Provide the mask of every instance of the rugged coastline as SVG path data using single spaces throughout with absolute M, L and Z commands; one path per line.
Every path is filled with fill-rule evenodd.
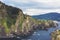
M 41 20 L 40 18 L 40 20 L 32 18 L 31 16 L 24 14 L 23 15 L 23 11 L 21 9 L 14 7 L 3 4 L 5 3 L 0 2 L 0 38 L 5 38 L 18 37 L 25 37 L 31 35 L 34 31 L 38 29 L 39 30 L 48 30 L 48 28 L 53 27 L 57 27 L 57 23 L 56 23 L 51 20 Z

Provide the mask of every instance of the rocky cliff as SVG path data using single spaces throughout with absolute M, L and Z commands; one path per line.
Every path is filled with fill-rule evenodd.
M 52 27 L 56 27 L 54 25 L 56 24 L 52 21 L 48 20 L 39 20 L 35 19 L 28 15 L 23 14 L 22 10 L 18 8 L 6 5 L 4 3 L 0 2 L 0 37 L 9 37 L 22 36 L 30 35 L 35 29 L 44 29 Z
M 4 35 L 7 35 L 13 31 L 14 29 L 14 31 L 17 30 L 17 29 L 19 25 L 18 25 L 21 19 L 22 22 L 23 16 L 24 15 L 22 11 L 22 10 L 15 7 L 5 5 L 4 3 L 0 2 L 0 26 L 4 28 L 5 30 L 3 31 L 7 34 Z M 20 24 L 21 24 L 21 23 L 20 22 Z M 2 28 L 2 30 L 3 30 L 3 29 Z M 2 32 L 2 31 L 1 30 L 1 32 Z M 3 35 L 3 34 L 2 33 L 2 35 Z

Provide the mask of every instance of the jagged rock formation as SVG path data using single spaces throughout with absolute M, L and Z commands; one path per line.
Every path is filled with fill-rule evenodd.
M 34 31 L 36 29 L 44 29 L 49 28 L 54 26 L 53 23 L 54 25 L 53 21 L 49 21 L 43 20 L 44 21 L 40 20 L 37 20 L 28 15 L 24 15 L 21 9 L 14 7 L 5 5 L 4 3 L 0 2 L 0 37 L 10 37 L 21 36 L 28 35 Z
M 60 40 L 60 30 L 55 30 L 55 31 L 51 33 L 51 40 Z
M 0 25 L 4 27 L 7 34 L 10 33 L 10 27 L 11 29 L 14 29 L 12 28 L 12 25 L 14 25 L 15 31 L 17 28 L 19 23 L 18 22 L 19 22 L 18 20 L 20 20 L 20 17 L 22 17 L 23 16 L 23 13 L 22 10 L 11 6 L 7 6 L 7 5 L 5 5 L 4 3 L 0 2 Z M 19 18 L 19 19 L 16 18 Z M 17 21 L 16 20 L 17 19 Z M 18 22 L 17 22 L 18 21 Z M 11 31 L 12 31 L 12 30 Z

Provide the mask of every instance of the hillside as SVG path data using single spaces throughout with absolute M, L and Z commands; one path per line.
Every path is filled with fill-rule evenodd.
M 36 29 L 44 29 L 52 27 L 56 27 L 56 23 L 55 23 L 51 20 L 39 20 L 35 19 L 28 15 L 24 15 L 22 10 L 18 8 L 6 5 L 4 3 L 0 2 L 0 37 L 7 37 L 5 38 L 10 37 L 23 36 L 29 35 Z
M 31 16 L 34 18 L 41 19 L 52 20 L 60 21 L 60 13 L 53 12 L 51 13 L 43 14 L 43 15 Z

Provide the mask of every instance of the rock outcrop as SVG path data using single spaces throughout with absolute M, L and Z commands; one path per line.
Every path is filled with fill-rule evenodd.
M 55 30 L 55 31 L 51 33 L 51 40 L 60 40 L 60 30 L 56 29 L 58 30 Z

